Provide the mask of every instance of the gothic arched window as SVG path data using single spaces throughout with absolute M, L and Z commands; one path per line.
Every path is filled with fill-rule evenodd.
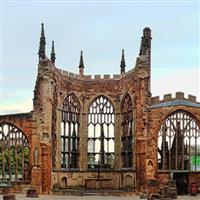
M 114 109 L 111 103 L 107 98 L 103 96 L 98 96 L 93 102 L 90 106 L 88 112 L 88 168 L 94 168 L 98 166 L 102 167 L 103 168 L 112 168 L 114 164 Z
M 133 107 L 130 95 L 128 94 L 127 94 L 124 99 L 122 103 L 121 114 L 122 112 L 122 125 L 121 123 L 122 129 L 121 142 L 122 146 L 121 150 L 121 154 L 122 168 L 131 168 L 133 165 L 133 125 Z
M 162 125 L 158 135 L 158 168 L 161 170 L 189 170 L 193 171 L 200 170 L 200 128 L 192 116 L 185 111 L 179 110 L 167 117 L 167 118 Z
M 15 126 L 11 124 L 6 122 L 2 122 L 1 124 L 0 122 L 0 181 L 21 182 L 30 181 L 29 171 L 30 173 L 29 164 L 29 151 L 28 140 L 25 134 L 19 129 Z
M 61 132 L 61 167 L 71 169 L 78 168 L 79 148 L 79 138 L 80 110 L 80 105 L 75 95 L 71 94 L 66 97 L 64 101 L 62 113 Z

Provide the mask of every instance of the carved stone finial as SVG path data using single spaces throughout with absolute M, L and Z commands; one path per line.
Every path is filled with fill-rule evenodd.
M 84 66 L 83 55 L 83 51 L 81 50 L 80 58 L 79 67 L 79 74 L 82 76 L 84 73 Z
M 56 58 L 55 49 L 54 45 L 54 41 L 52 41 L 52 45 L 51 54 L 51 61 L 54 65 Z
M 83 55 L 83 51 L 81 50 L 80 58 L 79 67 L 80 68 L 84 68 Z
M 125 62 L 124 49 L 122 49 L 121 63 L 120 66 L 121 70 L 121 74 L 125 73 L 125 69 L 126 65 Z
M 45 49 L 46 41 L 44 31 L 44 25 L 42 22 L 41 27 L 41 34 L 39 48 L 38 56 L 39 54 L 39 59 L 45 59 L 45 55 L 46 57 L 45 53 Z

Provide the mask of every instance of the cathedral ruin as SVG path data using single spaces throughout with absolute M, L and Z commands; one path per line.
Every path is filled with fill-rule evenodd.
M 12 184 L 15 191 L 21 192 L 29 186 L 35 187 L 39 194 L 59 193 L 64 194 L 71 191 L 81 191 L 88 189 L 111 191 L 123 191 L 129 189 L 136 191 L 141 191 L 147 189 L 149 182 L 156 182 L 159 186 L 172 179 L 176 180 L 178 193 L 182 192 L 183 188 L 186 193 L 190 192 L 190 186 L 193 181 L 200 189 L 200 104 L 193 95 L 184 96 L 183 92 L 177 92 L 174 98 L 169 94 L 165 94 L 163 98 L 152 97 L 151 90 L 151 28 L 144 28 L 139 53 L 134 68 L 126 72 L 125 58 L 123 49 L 120 66 L 120 73 L 112 76 L 108 75 L 85 75 L 84 70 L 84 61 L 82 51 L 80 56 L 79 75 L 57 68 L 55 63 L 56 57 L 53 41 L 50 58 L 46 57 L 45 48 L 46 43 L 43 23 L 42 25 L 39 50 L 39 58 L 37 78 L 35 85 L 33 103 L 33 111 L 27 113 L 0 115 L 0 182 L 8 182 Z

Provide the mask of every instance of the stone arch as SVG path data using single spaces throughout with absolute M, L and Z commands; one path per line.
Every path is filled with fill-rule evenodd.
M 107 95 L 105 94 L 99 94 L 94 96 L 93 97 L 89 102 L 88 106 L 87 107 L 87 112 L 88 112 L 90 107 L 93 103 L 94 101 L 100 97 L 106 98 L 111 104 L 114 110 L 115 113 L 116 109 L 115 106 L 116 108 L 116 104 L 115 104 L 113 99 Z
M 130 96 L 133 107 L 134 109 L 135 105 L 135 99 L 134 94 L 133 94 L 129 91 L 127 91 L 123 93 L 121 99 L 120 105 L 120 109 L 121 111 L 124 101 L 125 98 L 128 94 Z
M 197 118 L 197 116 L 186 108 L 178 108 L 176 107 L 169 110 L 166 110 L 164 114 L 160 117 L 159 124 L 160 125 L 155 127 L 155 131 L 152 131 L 156 134 L 155 135 L 157 139 L 157 136 L 161 127 L 161 126 L 163 123 L 167 118 L 169 116 L 175 112 L 179 111 L 183 111 L 188 113 L 188 115 L 190 115 L 196 122 L 200 127 L 200 119 Z
M 82 106 L 83 106 L 82 104 L 81 97 L 78 92 L 72 91 L 67 92 L 69 91 L 65 92 L 61 92 L 62 94 L 60 99 L 59 97 L 59 111 L 62 112 L 64 103 L 65 102 L 67 97 L 69 96 L 73 96 L 77 101 L 79 105 L 79 106 L 82 113 Z
M 7 121 L 1 121 L 0 124 L 0 126 L 5 125 L 9 125 L 16 129 L 17 129 L 24 134 L 24 135 L 28 141 L 29 144 L 30 137 L 29 139 L 27 135 L 20 127 L 19 127 L 12 123 Z
M 14 125 L 9 122 L 3 121 L 1 122 L 0 123 L 0 144 L 1 142 L 0 151 L 0 182 L 2 181 L 19 182 L 25 182 L 30 181 L 30 149 L 29 144 L 30 146 L 29 140 L 27 136 L 21 129 Z
M 183 109 L 177 109 L 172 111 L 162 119 L 162 122 L 159 127 L 157 143 L 158 152 L 157 156 L 158 164 L 158 169 L 163 170 L 196 170 L 197 167 L 196 160 L 199 155 L 200 158 L 200 127 L 198 121 L 193 114 Z M 195 164 L 190 164 L 193 162 L 193 158 L 195 160 Z M 200 165 L 198 169 L 200 169 Z
M 62 105 L 62 110 L 64 105 L 64 104 L 66 100 L 69 96 L 73 97 L 77 102 L 80 110 L 81 108 L 81 103 L 80 99 L 79 99 L 77 94 L 73 92 L 69 92 L 69 94 L 68 92 L 66 96 L 65 94 L 65 98 L 64 96 L 63 101 L 61 105 Z
M 23 132 L 25 134 L 29 141 L 30 144 L 31 140 L 31 135 L 32 135 L 34 130 L 32 128 L 32 112 L 28 113 L 16 114 L 8 115 L 4 115 L 0 116 L 0 124 L 3 123 L 7 123 L 13 125 Z

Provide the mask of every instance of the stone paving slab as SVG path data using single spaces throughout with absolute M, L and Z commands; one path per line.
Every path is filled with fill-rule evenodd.
M 73 196 L 60 196 L 50 195 L 52 196 L 46 195 L 40 195 L 39 198 L 29 198 L 25 196 L 27 195 L 21 194 L 17 194 L 16 196 L 16 200 L 138 200 L 141 198 L 138 196 L 132 196 L 120 197 L 102 196 L 83 196 L 79 197 Z M 178 196 L 178 200 L 200 200 L 200 195 L 196 196 Z M 3 196 L 1 194 L 0 196 L 0 200 L 3 200 Z

